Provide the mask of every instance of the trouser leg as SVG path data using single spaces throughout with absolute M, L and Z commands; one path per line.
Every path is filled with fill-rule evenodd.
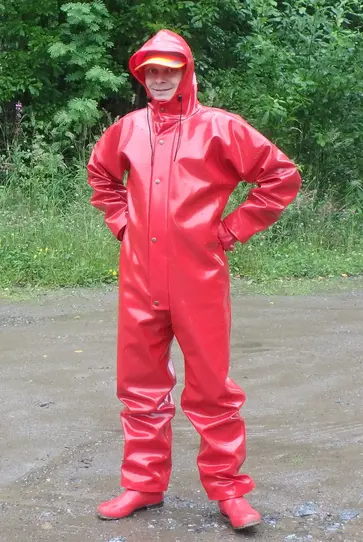
M 180 307 L 173 318 L 173 328 L 185 358 L 185 388 L 183 392 L 181 402 L 183 410 L 201 437 L 201 444 L 197 462 L 202 483 L 210 499 L 219 500 L 241 496 L 254 488 L 254 483 L 248 475 L 238 473 L 246 457 L 246 441 L 244 421 L 239 412 L 245 401 L 245 395 L 233 380 L 228 377 L 230 354 L 230 302 L 228 293 L 222 302 L 214 305 L 198 303 L 193 307 Z
M 124 447 L 124 456 L 121 469 L 121 485 L 126 488 L 142 491 L 157 492 L 167 489 L 171 470 L 171 420 L 175 413 L 175 408 L 171 395 L 171 391 L 175 384 L 175 376 L 171 369 L 170 350 L 173 335 L 169 311 L 154 311 L 136 297 L 132 300 L 129 295 L 127 300 L 120 299 L 117 365 L 117 397 L 126 405 L 121 414 L 121 419 L 125 438 Z

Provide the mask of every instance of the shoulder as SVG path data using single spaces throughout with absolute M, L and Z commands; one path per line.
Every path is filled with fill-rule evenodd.
M 252 138 L 258 141 L 264 139 L 264 136 L 256 129 L 247 122 L 244 118 L 239 115 L 220 108 L 201 106 L 200 111 L 200 120 L 210 125 L 213 136 L 222 141 L 227 143 L 233 139 L 243 142 L 245 140 Z
M 111 131 L 115 132 L 120 131 L 125 126 L 131 125 L 139 120 L 139 119 L 144 118 L 146 109 L 145 108 L 139 109 L 131 112 L 121 117 L 116 119 L 105 131 Z
M 201 106 L 201 118 L 210 124 L 212 130 L 212 134 L 217 137 L 217 139 L 224 143 L 230 143 L 233 139 L 238 145 L 254 143 L 254 145 L 263 146 L 267 143 L 271 144 L 269 140 L 260 132 L 239 115 L 219 108 L 205 106 Z
M 108 141 L 120 140 L 123 142 L 129 139 L 134 128 L 145 116 L 146 109 L 144 108 L 129 113 L 120 118 L 116 119 L 112 124 L 105 129 L 99 141 L 110 142 Z
M 240 115 L 236 114 L 220 108 L 212 107 L 201 105 L 200 110 L 200 114 L 207 120 L 216 120 L 228 123 L 233 122 L 238 122 L 248 124 Z
M 200 111 L 201 119 L 212 124 L 222 130 L 234 131 L 235 130 L 248 130 L 256 131 L 244 118 L 239 115 L 220 108 L 205 106 L 201 106 Z
M 120 119 L 123 123 L 131 123 L 137 121 L 142 118 L 142 120 L 145 116 L 146 112 L 146 108 L 142 108 L 133 111 L 127 114 Z

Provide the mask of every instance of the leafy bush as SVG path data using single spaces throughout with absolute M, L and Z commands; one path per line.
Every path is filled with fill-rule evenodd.
M 224 107 L 241 114 L 294 158 L 301 168 L 304 179 L 322 196 L 327 192 L 338 197 L 342 204 L 346 204 L 358 211 L 363 209 L 363 143 L 361 135 L 363 128 L 363 38 L 362 34 L 363 8 L 359 0 L 342 0 L 332 3 L 325 0 L 284 2 L 278 7 L 276 1 L 247 2 L 243 9 L 251 31 L 241 38 L 238 47 L 239 52 L 238 65 L 229 71 L 215 70 L 213 77 L 203 93 L 203 97 L 209 104 Z
M 241 114 L 295 159 L 301 170 L 307 187 L 317 191 L 321 198 L 327 191 L 343 206 L 363 211 L 363 145 L 361 135 L 363 127 L 363 7 L 360 0 L 288 0 L 280 2 L 273 0 L 229 0 L 176 1 L 156 0 L 152 3 L 129 0 L 94 0 L 86 2 L 66 2 L 62 0 L 31 0 L 20 4 L 14 0 L 1 0 L 0 5 L 0 56 L 0 112 L 3 138 L 0 142 L 0 178 L 6 178 L 17 125 L 16 101 L 24 104 L 21 138 L 26 149 L 32 148 L 34 130 L 47 143 L 56 144 L 63 157 L 59 160 L 68 167 L 81 156 L 86 160 L 90 146 L 103 124 L 111 122 L 110 118 L 143 104 L 143 95 L 137 84 L 128 77 L 128 58 L 150 35 L 165 27 L 178 31 L 189 40 L 195 53 L 202 102 L 223 107 Z M 19 132 L 15 140 L 19 146 Z M 19 154 L 15 153 L 18 165 Z
M 363 189 L 363 6 L 360 0 L 221 0 L 177 1 L 91 0 L 76 3 L 63 0 L 0 0 L 0 259 L 2 266 L 0 284 L 76 285 L 117 280 L 118 245 L 103 225 L 102 218 L 88 203 L 89 192 L 85 177 L 85 165 L 94 142 L 115 117 L 143 105 L 145 96 L 139 85 L 128 75 L 128 57 L 147 39 L 162 27 L 182 33 L 194 50 L 201 102 L 240 113 L 295 160 L 303 175 L 304 189 L 275 225 L 229 255 L 232 274 L 258 280 L 289 276 L 308 277 L 363 273 Z M 247 186 L 241 185 L 232 196 L 230 206 L 234 206 L 244 199 Z
M 66 15 L 66 22 L 59 26 L 59 40 L 50 46 L 49 51 L 51 58 L 57 60 L 58 66 L 62 69 L 66 87 L 73 97 L 68 101 L 67 106 L 55 114 L 55 122 L 63 128 L 65 132 L 73 128 L 76 133 L 83 131 L 84 127 L 93 126 L 102 115 L 98 107 L 99 102 L 111 92 L 119 92 L 126 84 L 127 76 L 123 71 L 118 75 L 114 74 L 109 67 L 112 59 L 108 51 L 114 44 L 110 40 L 110 32 L 114 26 L 110 16 L 104 4 L 99 0 L 95 0 L 87 4 L 78 2 L 65 4 L 60 8 Z

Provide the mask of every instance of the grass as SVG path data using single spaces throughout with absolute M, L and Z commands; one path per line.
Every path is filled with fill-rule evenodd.
M 119 244 L 104 226 L 101 215 L 94 210 L 89 203 L 89 192 L 82 187 L 75 195 L 74 201 L 66 205 L 56 199 L 52 200 L 40 197 L 38 202 L 33 198 L 29 199 L 21 194 L 7 194 L 5 189 L 0 198 L 3 210 L 0 216 L 0 259 L 1 263 L 0 288 L 28 287 L 49 288 L 73 286 L 90 286 L 94 284 L 111 283 L 118 279 L 118 256 Z
M 101 215 L 89 205 L 89 193 L 84 177 L 79 180 L 79 187 L 73 193 L 73 202 L 66 204 L 58 198 L 48 198 L 46 190 L 30 197 L 13 188 L 0 190 L 0 267 L 0 291 L 4 297 L 21 292 L 32 292 L 61 287 L 86 287 L 117 283 L 119 244 L 104 225 Z M 279 222 L 267 231 L 257 235 L 244 246 L 239 245 L 229 258 L 234 291 L 246 293 L 292 293 L 324 289 L 334 283 L 338 289 L 357 286 L 359 280 L 352 281 L 348 279 L 363 274 L 363 215 L 348 210 L 337 212 L 328 201 L 317 202 L 313 193 L 301 193 L 295 203 L 286 210 Z M 233 208 L 246 196 L 243 188 L 232 196 L 229 209 Z

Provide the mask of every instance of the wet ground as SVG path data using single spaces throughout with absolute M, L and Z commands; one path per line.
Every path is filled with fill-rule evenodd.
M 119 405 L 115 395 L 115 352 L 116 290 L 99 291 L 69 291 L 24 302 L 0 301 L 1 409 L 0 444 L 0 542 L 207 542 L 249 540 L 272 542 L 334 541 L 363 542 L 363 291 L 305 296 L 237 296 L 233 297 L 232 376 L 246 391 L 248 399 L 243 410 L 248 429 L 248 459 L 243 468 L 255 478 L 258 487 L 250 496 L 250 502 L 263 513 L 264 524 L 245 533 L 235 534 L 219 515 L 215 503 L 207 500 L 200 485 L 195 462 L 198 446 L 198 437 L 179 408 L 174 424 L 174 470 L 164 509 L 139 513 L 134 517 L 116 522 L 102 522 L 94 516 L 98 502 L 119 494 L 119 469 L 122 447 L 119 419 Z M 179 379 L 174 396 L 179 399 L 183 381 L 182 355 L 176 345 L 173 357 Z

